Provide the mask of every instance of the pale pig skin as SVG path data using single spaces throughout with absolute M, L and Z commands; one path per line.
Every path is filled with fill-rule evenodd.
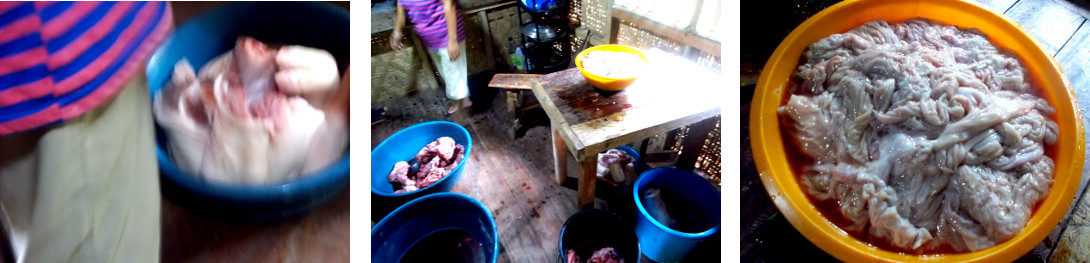
M 603 154 L 599 154 L 598 157 L 597 174 L 601 177 L 611 179 L 615 183 L 624 183 L 631 184 L 637 175 L 635 170 L 634 159 L 623 151 L 616 149 L 611 149 Z
M 251 37 L 239 37 L 235 48 L 204 65 L 199 72 L 194 72 L 192 66 L 184 59 L 176 64 L 170 83 L 156 94 L 154 105 L 156 120 L 164 129 L 170 142 L 169 153 L 183 171 L 200 175 L 212 181 L 236 184 L 268 184 L 293 179 L 301 175 L 312 173 L 333 163 L 347 147 L 347 126 L 346 113 L 328 113 L 318 106 L 324 103 L 310 100 L 306 97 L 327 99 L 338 88 L 339 82 L 336 62 L 328 52 L 307 47 L 291 46 L 272 48 Z M 298 80 L 291 83 L 292 94 L 278 87 L 277 75 L 282 73 Z M 308 71 L 292 71 L 297 68 L 315 69 Z M 277 54 L 297 54 L 282 56 Z

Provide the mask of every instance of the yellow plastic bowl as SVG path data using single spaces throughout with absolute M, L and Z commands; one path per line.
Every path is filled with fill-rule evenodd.
M 1057 62 L 1020 26 L 1013 21 L 974 3 L 942 0 L 858 1 L 850 0 L 834 5 L 811 17 L 793 31 L 778 47 L 768 61 L 758 81 L 751 112 L 751 142 L 760 176 L 774 203 L 789 222 L 813 243 L 837 258 L 848 262 L 877 261 L 1010 262 L 1025 254 L 1045 238 L 1061 219 L 1072 202 L 1082 172 L 1085 140 L 1081 113 L 1073 91 Z M 812 43 L 836 33 L 842 33 L 878 18 L 894 24 L 916 16 L 964 28 L 975 28 L 987 35 L 992 43 L 1016 53 L 1032 78 L 1042 87 L 1043 97 L 1058 110 L 1053 117 L 1059 126 L 1059 141 L 1052 147 L 1056 170 L 1051 192 L 1039 205 L 1022 233 L 993 247 L 976 252 L 935 255 L 907 255 L 879 249 L 849 236 L 819 213 L 811 203 L 789 167 L 776 111 L 789 92 L 786 85 L 795 70 L 805 49 Z
M 582 63 L 583 59 L 591 52 L 598 51 L 608 51 L 621 52 L 635 54 L 644 61 L 644 69 L 648 61 L 647 57 L 639 48 L 622 45 L 601 45 L 585 49 L 577 55 L 575 63 L 586 80 L 593 86 L 603 90 L 612 91 L 617 91 L 622 90 L 628 87 L 638 78 L 639 74 L 626 78 L 615 78 L 597 75 L 589 72 L 584 69 Z

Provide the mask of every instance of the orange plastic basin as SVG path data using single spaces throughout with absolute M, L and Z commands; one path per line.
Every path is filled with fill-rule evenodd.
M 616 78 L 597 75 L 589 72 L 584 69 L 582 63 L 583 59 L 591 52 L 598 51 L 610 51 L 634 54 L 644 61 L 645 65 L 641 65 L 645 68 L 648 61 L 647 57 L 639 48 L 622 45 L 601 45 L 585 49 L 577 55 L 575 62 L 581 73 L 591 85 L 600 89 L 610 91 L 617 91 L 622 90 L 628 87 L 638 78 L 639 74 L 625 78 Z
M 799 25 L 777 48 L 765 66 L 759 79 L 752 106 L 750 125 L 751 142 L 757 167 L 763 182 L 774 203 L 789 222 L 807 238 L 816 245 L 837 258 L 848 262 L 877 261 L 1010 262 L 1025 254 L 1045 238 L 1057 225 L 1073 200 L 1082 173 L 1085 141 L 1081 112 L 1070 84 L 1058 64 L 1030 34 L 1012 20 L 974 3 L 944 0 L 912 0 L 884 1 L 848 0 L 827 8 Z M 811 203 L 789 166 L 778 120 L 777 109 L 789 93 L 786 85 L 798 65 L 799 60 L 808 45 L 836 33 L 842 33 L 877 18 L 894 24 L 916 16 L 964 28 L 975 28 L 987 35 L 993 44 L 1016 53 L 1033 80 L 1042 87 L 1043 97 L 1058 109 L 1053 117 L 1059 126 L 1059 140 L 1053 147 L 1056 172 L 1050 193 L 1038 206 L 1023 232 L 1011 239 L 981 251 L 935 255 L 915 255 L 895 253 L 874 247 L 852 237 L 822 216 Z

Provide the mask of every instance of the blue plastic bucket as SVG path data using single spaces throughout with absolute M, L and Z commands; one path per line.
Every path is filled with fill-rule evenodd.
M 467 233 L 476 241 L 480 242 L 479 251 L 474 251 L 475 256 L 474 261 L 492 263 L 496 262 L 499 248 L 498 233 L 494 219 L 488 209 L 477 200 L 459 193 L 435 193 L 412 201 L 397 209 L 373 227 L 371 231 L 371 262 L 400 262 L 409 250 L 427 237 L 442 231 L 451 230 Z M 432 255 L 438 257 L 450 257 L 450 255 Z
M 613 247 L 623 256 L 626 262 L 638 262 L 640 253 L 636 237 L 632 231 L 631 222 L 626 222 L 613 213 L 599 209 L 590 209 L 577 212 L 565 222 L 560 232 L 557 256 L 557 263 L 566 263 L 566 253 L 570 249 L 585 253 L 590 253 L 594 250 L 606 247 Z M 583 259 L 590 258 L 584 254 Z
M 660 167 L 644 172 L 634 185 L 633 197 L 635 201 L 638 213 L 635 223 L 636 234 L 639 240 L 641 252 L 649 258 L 657 262 L 678 262 L 684 259 L 701 241 L 720 230 L 721 210 L 720 204 L 721 196 L 719 191 L 702 177 L 693 173 L 671 167 Z M 644 206 L 641 201 L 644 197 L 640 194 L 649 187 L 661 189 L 661 194 L 666 201 L 667 208 L 672 210 L 679 209 L 690 211 L 702 222 L 693 227 L 698 231 L 692 232 L 683 232 L 669 228 L 652 217 L 650 209 L 654 208 Z

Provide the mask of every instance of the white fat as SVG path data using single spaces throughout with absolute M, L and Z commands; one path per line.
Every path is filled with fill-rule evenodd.
M 880 20 L 867 23 L 846 33 L 833 35 L 810 45 L 796 74 L 799 80 L 786 104 L 779 108 L 780 117 L 791 127 L 793 141 L 799 151 L 813 158 L 815 163 L 805 165 L 801 181 L 810 194 L 820 200 L 834 199 L 840 212 L 850 222 L 842 227 L 850 231 L 858 231 L 906 251 L 926 252 L 946 244 L 961 252 L 985 249 L 1009 239 L 1022 231 L 1035 204 L 1048 194 L 1055 165 L 1045 153 L 1045 146 L 1058 140 L 1058 125 L 1046 117 L 1055 111 L 1047 102 L 1033 95 L 1036 90 L 1029 82 L 1018 60 L 992 46 L 984 36 L 919 19 L 910 19 L 902 23 L 890 24 Z

